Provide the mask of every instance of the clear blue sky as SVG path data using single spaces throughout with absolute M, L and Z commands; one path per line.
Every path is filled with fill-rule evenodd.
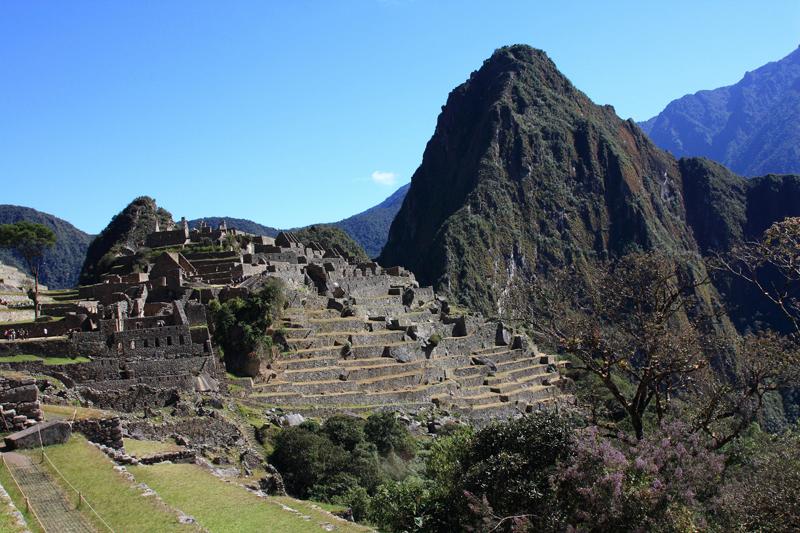
M 289 1 L 51 1 L 3 0 L 0 4 L 0 202 L 26 205 L 63 217 L 85 231 L 97 232 L 136 195 L 151 195 L 177 217 L 233 215 L 281 228 L 337 220 L 374 205 L 411 178 L 449 91 L 468 77 L 494 49 L 505 44 L 526 43 L 546 50 L 563 72 L 596 102 L 614 105 L 622 118 L 649 119 L 672 99 L 697 90 L 735 83 L 746 71 L 789 54 L 800 42 L 800 1 L 603 2 L 363 0 Z

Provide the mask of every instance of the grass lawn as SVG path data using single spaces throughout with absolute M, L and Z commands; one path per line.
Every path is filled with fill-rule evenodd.
M 45 357 L 29 354 L 16 354 L 16 355 L 0 357 L 0 363 L 10 363 L 31 362 L 42 361 L 46 365 L 51 366 L 55 365 L 76 364 L 90 362 L 89 358 L 80 356 L 74 358 L 53 356 L 55 357 Z
M 180 524 L 174 510 L 159 502 L 153 497 L 144 497 L 137 486 L 113 469 L 113 464 L 110 459 L 80 436 L 74 436 L 66 444 L 47 447 L 46 454 L 61 472 L 82 494 L 89 503 L 115 531 L 136 532 L 199 531 L 198 526 Z M 75 495 L 73 491 L 67 487 L 62 478 L 55 473 L 46 461 L 43 465 L 52 471 L 53 477 L 64 489 L 66 494 Z M 98 526 L 98 531 L 105 531 L 104 527 L 89 510 L 85 509 L 85 515 Z
M 125 438 L 123 440 L 125 450 L 138 458 L 150 456 L 165 452 L 170 452 L 182 450 L 184 448 L 172 442 L 168 441 L 164 442 L 160 441 L 140 440 Z
M 323 530 L 320 524 L 327 523 L 335 525 L 335 531 L 353 532 L 369 530 L 364 527 L 336 520 L 326 514 L 311 508 L 309 504 L 289 498 L 260 498 L 234 483 L 229 483 L 217 478 L 200 466 L 192 464 L 161 464 L 129 468 L 139 482 L 144 482 L 158 493 L 164 501 L 197 519 L 200 525 L 215 533 L 232 532 L 240 533 L 269 531 L 284 532 L 309 532 L 318 533 Z M 310 517 L 307 521 L 297 514 L 283 509 L 282 504 L 291 507 Z
M 41 361 L 42 358 L 34 355 L 24 354 L 16 354 L 16 355 L 0 357 L 0 363 L 15 363 L 28 362 Z

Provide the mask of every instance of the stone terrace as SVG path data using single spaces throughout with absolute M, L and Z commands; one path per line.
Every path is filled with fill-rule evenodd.
M 298 410 L 322 411 L 337 407 L 355 411 L 391 407 L 411 408 L 434 404 L 472 418 L 487 418 L 532 410 L 551 405 L 561 398 L 559 366 L 554 357 L 542 354 L 521 335 L 515 335 L 501 324 L 484 320 L 480 317 L 451 312 L 447 301 L 436 297 L 430 288 L 419 288 L 410 273 L 398 270 L 392 276 L 378 266 L 376 270 L 354 276 L 337 275 L 337 282 L 325 281 L 339 297 L 305 298 L 305 305 L 295 305 L 286 310 L 281 337 L 287 349 L 271 365 L 269 377 L 253 385 L 246 400 L 252 406 L 276 405 Z

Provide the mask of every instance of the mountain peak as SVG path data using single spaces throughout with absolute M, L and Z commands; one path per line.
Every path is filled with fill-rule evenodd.
M 629 247 L 650 248 L 660 243 L 685 250 L 692 237 L 675 222 L 684 216 L 678 191 L 680 178 L 676 162 L 652 145 L 639 129 L 617 117 L 610 106 L 598 106 L 571 84 L 544 52 L 528 46 L 516 45 L 498 49 L 468 80 L 450 93 L 400 212 L 395 219 L 379 261 L 385 265 L 401 264 L 414 272 L 421 283 L 430 283 L 460 296 L 464 304 L 489 312 L 504 312 L 518 284 L 541 271 L 577 260 L 580 254 L 602 257 L 621 253 Z

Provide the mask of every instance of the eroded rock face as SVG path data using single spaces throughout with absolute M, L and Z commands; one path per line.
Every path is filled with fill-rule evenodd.
M 46 446 L 65 443 L 69 438 L 72 432 L 71 423 L 64 421 L 56 420 L 38 424 L 8 436 L 4 440 L 7 448 L 11 450 L 20 449 L 36 448 L 41 445 Z

